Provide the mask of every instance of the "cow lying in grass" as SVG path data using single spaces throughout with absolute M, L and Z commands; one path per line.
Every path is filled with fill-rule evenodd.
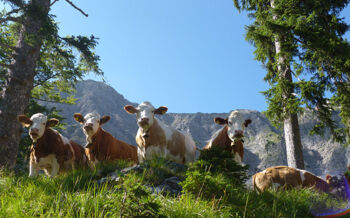
M 99 162 L 103 161 L 124 160 L 132 161 L 136 163 L 138 162 L 137 155 L 137 148 L 115 138 L 111 134 L 104 130 L 101 126 L 110 120 L 110 117 L 105 115 L 101 118 L 98 113 L 94 112 L 95 113 L 89 113 L 84 117 L 79 113 L 74 113 L 74 119 L 82 125 L 83 131 L 86 136 L 87 145 L 86 146 L 86 154 L 91 164 L 95 165 Z
M 137 153 L 139 162 L 143 162 L 145 159 L 149 159 L 153 156 L 157 156 L 165 158 L 181 164 L 193 162 L 195 158 L 196 146 L 190 134 L 181 132 L 173 128 L 166 125 L 158 119 L 154 117 L 155 114 L 162 115 L 167 112 L 167 107 L 159 107 L 156 110 L 150 102 L 143 102 L 137 107 L 126 105 L 124 108 L 128 113 L 136 115 L 137 123 L 139 127 L 136 137 L 136 142 L 138 146 L 138 150 Z
M 296 187 L 312 187 L 320 191 L 325 192 L 332 193 L 336 190 L 331 184 L 331 176 L 329 175 L 326 176 L 326 182 L 321 178 L 316 176 L 309 172 L 305 170 L 296 169 L 291 167 L 285 166 L 277 166 L 268 168 L 261 172 L 259 172 L 253 175 L 252 180 L 254 189 L 260 192 L 264 192 L 269 188 L 273 186 L 277 186 L 278 190 L 280 189 L 284 189 Z
M 29 176 L 36 176 L 40 170 L 44 170 L 48 176 L 53 177 L 62 171 L 74 169 L 77 167 L 81 167 L 86 165 L 87 161 L 84 148 L 80 145 L 72 141 L 69 141 L 66 137 L 62 136 L 59 132 L 51 128 L 60 122 L 56 119 L 48 119 L 44 114 L 38 113 L 33 115 L 29 118 L 25 115 L 20 115 L 17 117 L 18 121 L 22 123 L 23 126 L 29 128 L 29 135 L 33 142 L 31 147 L 29 172 Z
M 214 118 L 214 123 L 224 126 L 214 134 L 207 145 L 202 149 L 209 149 L 213 146 L 219 147 L 229 152 L 233 152 L 235 154 L 234 158 L 237 163 L 241 164 L 243 159 L 244 153 L 243 145 L 244 129 L 251 123 L 251 119 L 244 120 L 240 112 L 236 110 L 230 113 L 229 117 L 225 119 L 218 117 Z

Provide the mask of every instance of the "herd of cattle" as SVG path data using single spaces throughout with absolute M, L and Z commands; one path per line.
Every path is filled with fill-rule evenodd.
M 88 166 L 92 168 L 99 162 L 118 160 L 126 160 L 134 162 L 135 164 L 140 163 L 155 156 L 162 157 L 183 164 L 194 161 L 197 148 L 190 134 L 179 131 L 166 125 L 153 116 L 156 114 L 161 115 L 167 113 L 167 107 L 154 108 L 152 104 L 148 102 L 144 102 L 136 107 L 129 105 L 124 106 L 125 111 L 131 114 L 135 114 L 139 128 L 136 135 L 136 141 L 137 147 L 126 143 L 115 138 L 108 132 L 104 130 L 101 126 L 110 120 L 110 116 L 105 115 L 101 117 L 97 112 L 89 113 L 84 116 L 79 113 L 74 114 L 74 119 L 81 124 L 84 133 L 86 137 L 86 143 L 85 147 L 67 139 L 57 131 L 51 128 L 60 122 L 56 119 L 49 119 L 44 114 L 38 113 L 33 115 L 29 118 L 24 115 L 18 115 L 18 121 L 25 127 L 29 128 L 29 135 L 33 143 L 31 147 L 29 172 L 29 176 L 36 176 L 41 169 L 50 177 L 56 176 L 60 172 Z M 326 181 L 318 177 L 307 171 L 284 166 L 270 167 L 261 172 L 256 173 L 252 178 L 254 188 L 261 192 L 274 185 L 280 186 L 278 188 L 297 187 L 313 187 L 321 191 L 330 192 L 334 191 L 331 182 L 331 176 L 327 175 Z M 203 149 L 209 149 L 213 146 L 217 146 L 234 153 L 235 162 L 242 163 L 244 153 L 243 146 L 244 129 L 251 123 L 250 119 L 244 120 L 242 114 L 238 111 L 232 111 L 227 119 L 221 118 L 215 118 L 214 123 L 224 126 L 214 134 L 209 142 Z

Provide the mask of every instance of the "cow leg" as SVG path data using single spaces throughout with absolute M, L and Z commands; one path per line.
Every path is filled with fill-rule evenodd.
M 138 160 L 139 164 L 143 163 L 145 159 L 145 151 L 143 151 L 139 148 L 137 148 L 137 152 Z
M 55 157 L 52 161 L 51 167 L 51 171 L 49 176 L 52 177 L 56 176 L 58 174 L 60 166 L 59 165 Z
M 287 185 L 285 184 L 283 185 L 279 185 L 281 186 L 277 187 L 277 190 L 278 192 L 282 190 L 283 191 L 287 190 Z
M 39 170 L 37 165 L 34 163 L 30 162 L 29 169 L 29 177 L 33 177 L 38 175 Z
M 234 157 L 234 161 L 239 164 L 242 165 L 242 160 L 240 156 L 237 152 L 235 152 Z
M 91 149 L 87 148 L 85 150 L 85 153 L 88 159 L 87 163 L 91 170 L 95 170 L 96 168 L 96 166 L 95 166 L 98 162 L 97 158 L 96 160 L 95 157 L 92 152 Z
M 93 162 L 92 161 L 88 161 L 88 165 L 90 169 L 94 171 L 96 168 Z
M 285 184 L 278 187 L 277 190 L 278 191 L 283 190 L 281 191 L 286 191 L 292 189 L 294 186 L 291 184 L 285 183 Z
M 98 163 L 99 163 L 97 159 L 91 160 L 90 158 L 87 163 L 88 163 L 89 168 L 94 171 L 95 169 L 96 171 L 96 167 Z
M 72 162 L 71 166 L 73 171 L 75 171 L 76 167 L 75 166 L 75 161 L 73 159 Z

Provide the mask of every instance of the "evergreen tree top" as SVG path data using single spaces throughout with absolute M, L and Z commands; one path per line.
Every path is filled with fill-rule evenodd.
M 255 59 L 262 62 L 267 72 L 264 78 L 272 88 L 262 93 L 266 96 L 269 105 L 266 114 L 276 126 L 280 126 L 286 112 L 295 113 L 301 112 L 306 108 L 313 110 L 319 118 L 319 122 L 311 133 L 322 134 L 325 127 L 329 128 L 333 134 L 335 140 L 344 142 L 347 137 L 349 140 L 350 110 L 350 84 L 349 80 L 350 70 L 350 43 L 344 36 L 350 27 L 339 14 L 349 4 L 349 0 L 318 0 L 312 1 L 290 0 L 234 0 L 235 7 L 240 11 L 247 11 L 254 22 L 246 28 L 246 39 L 255 46 Z M 290 70 L 293 77 L 291 82 L 281 78 L 278 69 L 279 60 L 283 57 L 283 66 L 290 66 Z M 339 110 L 344 126 L 338 126 L 335 122 L 334 114 Z M 275 43 L 277 39 L 281 45 L 281 51 L 277 54 Z M 291 95 L 285 98 L 283 93 L 286 89 L 293 90 Z

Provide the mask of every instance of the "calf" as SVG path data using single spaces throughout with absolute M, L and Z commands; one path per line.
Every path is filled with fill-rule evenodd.
M 38 113 L 33 115 L 29 118 L 25 115 L 20 115 L 17 117 L 18 121 L 22 123 L 23 126 L 29 128 L 29 135 L 33 142 L 31 147 L 29 173 L 29 177 L 36 176 L 40 170 L 44 170 L 48 176 L 52 177 L 58 174 L 59 172 L 70 169 L 74 169 L 79 166 L 86 166 L 87 160 L 84 149 L 81 145 L 69 140 L 58 132 L 51 128 L 60 122 L 56 119 L 48 119 L 44 114 Z
M 74 119 L 82 125 L 84 134 L 86 135 L 86 139 L 87 143 L 86 148 L 86 153 L 89 160 L 91 164 L 95 165 L 99 162 L 103 161 L 124 160 L 132 161 L 136 163 L 138 162 L 137 157 L 137 148 L 124 142 L 119 140 L 114 137 L 108 132 L 101 128 L 101 126 L 110 120 L 110 117 L 105 115 L 101 118 L 98 113 L 94 112 L 95 113 L 89 113 L 84 117 L 79 113 L 74 113 Z
M 224 125 L 224 127 L 217 131 L 212 137 L 207 145 L 202 149 L 209 149 L 213 146 L 219 147 L 229 152 L 234 152 L 234 158 L 237 163 L 241 164 L 244 156 L 243 141 L 244 134 L 243 133 L 244 129 L 251 123 L 251 119 L 243 120 L 241 113 L 236 110 L 230 113 L 229 117 L 225 119 L 218 117 L 214 118 L 214 122 L 220 125 Z
M 193 162 L 195 158 L 196 146 L 192 138 L 189 134 L 181 132 L 171 127 L 167 126 L 158 119 L 153 116 L 156 114 L 161 115 L 167 113 L 167 107 L 160 107 L 155 109 L 151 103 L 147 102 L 143 102 L 136 108 L 130 105 L 126 105 L 124 108 L 129 114 L 136 114 L 137 122 L 139 128 L 136 137 L 136 142 L 138 146 L 137 154 L 139 162 L 143 162 L 145 159 L 149 159 L 153 156 L 159 156 L 183 164 L 189 162 Z
M 278 189 L 284 188 L 299 187 L 313 187 L 318 190 L 325 192 L 333 193 L 334 189 L 332 185 L 331 186 L 331 181 L 332 177 L 328 174 L 325 181 L 321 178 L 316 176 L 309 172 L 305 170 L 296 169 L 291 167 L 285 166 L 277 166 L 268 168 L 261 172 L 254 174 L 252 178 L 253 186 L 254 189 L 260 191 L 258 192 L 263 192 L 273 185 L 278 187 Z

